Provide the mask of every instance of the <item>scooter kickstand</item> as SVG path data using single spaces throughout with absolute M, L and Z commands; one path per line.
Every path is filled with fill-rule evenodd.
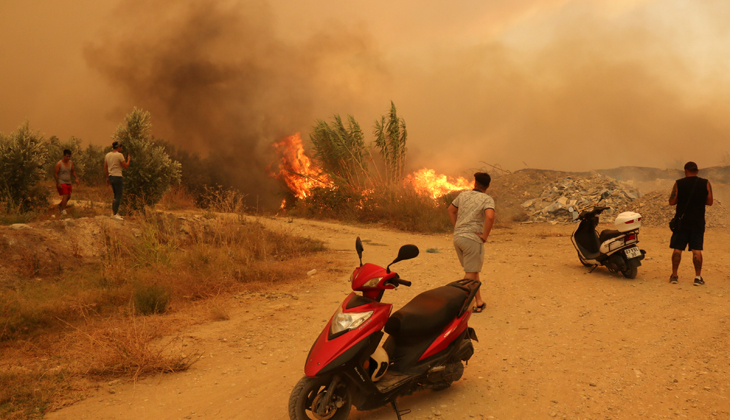
M 593 265 L 593 266 L 589 272 L 589 274 L 593 272 L 598 266 L 597 264 L 595 265 Z
M 399 411 L 396 401 L 397 400 L 392 400 L 391 404 L 397 416 L 398 420 L 402 420 L 401 414 L 402 415 L 411 414 L 411 409 L 406 409 L 402 411 Z

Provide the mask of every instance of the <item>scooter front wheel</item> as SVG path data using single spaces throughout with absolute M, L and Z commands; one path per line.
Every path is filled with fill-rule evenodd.
M 304 376 L 296 385 L 292 391 L 289 402 L 289 415 L 291 420 L 345 420 L 350 412 L 352 399 L 349 388 L 345 382 L 339 382 L 333 385 L 332 395 L 327 395 L 335 377 L 313 378 Z

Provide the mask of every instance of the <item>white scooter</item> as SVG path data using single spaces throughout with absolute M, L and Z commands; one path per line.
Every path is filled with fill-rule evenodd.
M 599 215 L 610 207 L 599 206 L 598 204 L 607 195 L 603 195 L 599 201 L 589 212 L 586 208 L 578 213 L 571 208 L 575 218 L 581 222 L 571 237 L 572 242 L 577 251 L 579 259 L 584 266 L 593 268 L 591 272 L 599 265 L 604 265 L 612 272 L 621 272 L 625 278 L 634 279 L 645 256 L 646 252 L 638 247 L 638 236 L 641 225 L 641 214 L 633 212 L 623 212 L 617 216 L 614 223 L 615 229 L 606 229 L 598 233 L 595 229 L 599 222 Z

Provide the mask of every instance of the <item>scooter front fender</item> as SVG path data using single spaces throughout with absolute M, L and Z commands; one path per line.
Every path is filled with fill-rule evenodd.
M 360 326 L 341 335 L 330 338 L 330 330 L 333 319 L 331 318 L 311 348 L 305 364 L 305 374 L 309 377 L 321 376 L 343 365 L 361 352 L 371 341 L 375 334 L 379 333 L 375 348 L 379 342 L 382 336 L 382 329 L 390 315 L 393 305 L 374 302 L 347 309 L 348 303 L 356 294 L 351 293 L 342 304 L 340 310 L 344 312 L 360 312 L 373 311 L 373 315 Z

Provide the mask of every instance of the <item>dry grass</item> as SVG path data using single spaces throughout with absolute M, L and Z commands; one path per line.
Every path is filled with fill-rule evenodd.
M 379 185 L 365 193 L 358 191 L 339 189 L 315 189 L 312 196 L 296 202 L 293 208 L 288 209 L 291 215 L 316 218 L 326 218 L 351 222 L 372 223 L 377 223 L 405 231 L 434 233 L 452 230 L 448 216 L 447 208 L 451 201 L 447 196 L 435 200 L 427 196 L 420 194 L 410 185 L 399 185 L 395 186 Z
M 178 336 L 161 343 L 162 333 L 160 327 L 153 323 L 148 323 L 146 317 L 131 316 L 104 323 L 104 326 L 88 325 L 81 328 L 75 328 L 74 341 L 77 345 L 75 350 L 81 355 L 85 355 L 83 364 L 78 366 L 79 370 L 91 377 L 104 379 L 122 376 L 129 377 L 134 381 L 143 376 L 158 373 L 170 373 L 187 370 L 199 357 L 199 353 L 194 350 L 187 353 L 183 351 L 183 339 Z
M 202 301 L 211 300 L 206 307 L 207 315 L 197 319 L 223 320 L 231 318 L 223 300 L 228 294 L 245 292 L 250 287 L 266 287 L 303 276 L 301 261 L 324 248 L 321 241 L 294 237 L 289 233 L 273 232 L 239 214 L 229 215 L 211 212 L 205 217 L 144 211 L 127 218 L 124 224 L 98 222 L 101 230 L 97 237 L 103 254 L 96 262 L 81 264 L 72 262 L 56 269 L 39 258 L 32 246 L 43 240 L 30 238 L 21 248 L 25 255 L 16 261 L 14 276 L 3 280 L 3 290 L 0 294 L 0 360 L 24 359 L 24 370 L 12 370 L 0 361 L 0 380 L 13 382 L 13 387 L 5 387 L 0 394 L 0 418 L 36 418 L 78 394 L 68 390 L 83 388 L 85 380 L 120 376 L 133 379 L 155 373 L 184 370 L 197 359 L 194 352 L 182 352 L 183 344 L 178 338 L 161 342 L 160 337 L 180 328 L 173 327 L 176 314 Z M 164 306 L 168 313 L 146 317 L 137 315 L 135 294 L 141 290 L 154 300 L 161 296 L 157 291 L 163 291 L 169 299 Z M 44 251 L 72 255 L 69 243 L 47 244 L 51 249 Z M 47 364 L 33 362 L 50 356 L 61 369 L 49 373 Z M 224 205 L 237 206 L 235 199 L 223 201 Z M 27 343 L 32 343 L 32 351 L 27 351 Z
M 214 321 L 225 321 L 230 320 L 230 313 L 228 304 L 222 299 L 218 298 L 213 298 L 215 299 L 211 299 L 208 306 L 210 314 L 210 319 Z
M 155 208 L 159 210 L 173 211 L 180 210 L 192 210 L 196 208 L 195 198 L 189 193 L 185 187 L 181 186 L 172 186 L 168 192 L 164 194 L 161 200 L 156 204 Z

